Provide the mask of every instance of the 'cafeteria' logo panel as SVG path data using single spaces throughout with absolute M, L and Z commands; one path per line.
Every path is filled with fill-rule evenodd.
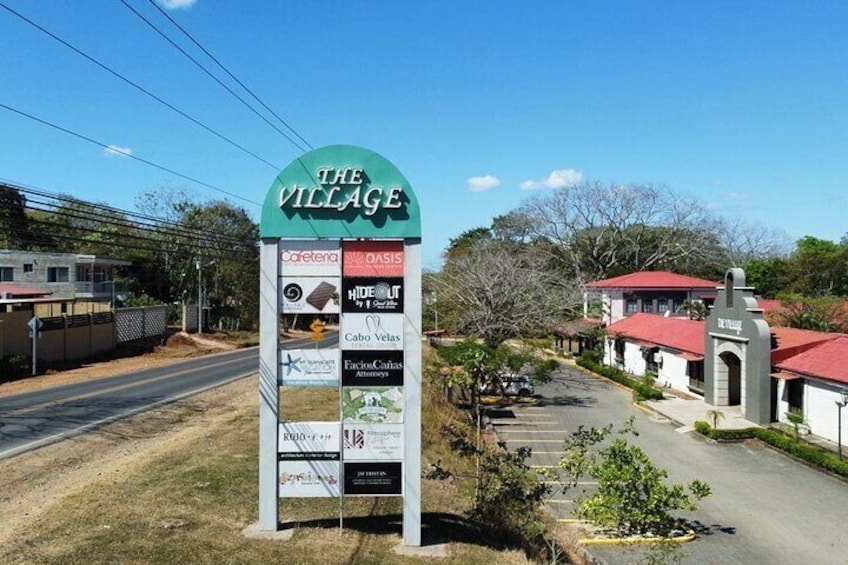
M 339 240 L 281 240 L 279 247 L 281 272 L 282 276 L 313 276 L 336 277 L 341 276 L 342 253 Z
M 340 353 L 338 349 L 294 349 L 292 350 L 282 350 L 280 358 L 279 386 L 338 386 L 340 370 Z
M 360 313 L 367 312 L 404 313 L 403 278 L 386 278 L 364 277 L 362 278 L 344 278 L 342 284 L 342 312 Z
M 404 314 L 341 314 L 340 346 L 344 350 L 403 350 Z
M 339 305 L 340 299 L 339 294 L 340 280 L 336 278 L 312 277 L 282 277 L 282 290 L 281 297 L 282 313 L 288 314 L 309 313 L 338 314 L 340 310 Z

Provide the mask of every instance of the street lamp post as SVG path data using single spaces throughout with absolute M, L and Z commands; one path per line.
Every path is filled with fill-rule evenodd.
M 838 410 L 838 455 L 840 460 L 843 460 L 842 449 L 842 410 L 848 403 L 848 389 L 844 389 L 840 391 L 841 398 L 836 403 Z
M 198 297 L 197 301 L 198 315 L 198 334 L 202 334 L 202 270 L 201 259 L 196 260 L 196 266 L 198 273 Z

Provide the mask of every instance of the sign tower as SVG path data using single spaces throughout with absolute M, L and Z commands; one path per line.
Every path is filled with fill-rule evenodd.
M 278 530 L 280 499 L 296 497 L 403 496 L 403 544 L 418 547 L 421 542 L 420 495 L 421 416 L 421 232 L 418 202 L 407 180 L 393 164 L 373 151 L 353 146 L 335 145 L 308 152 L 291 163 L 276 177 L 265 198 L 260 225 L 260 375 L 259 527 L 263 530 Z M 279 410 L 280 386 L 333 386 L 341 388 L 339 422 L 291 422 Z M 338 347 L 283 350 L 280 343 L 280 315 L 301 314 L 317 318 L 327 315 L 340 318 Z M 319 348 L 326 337 L 324 324 L 320 321 L 311 323 L 312 337 Z

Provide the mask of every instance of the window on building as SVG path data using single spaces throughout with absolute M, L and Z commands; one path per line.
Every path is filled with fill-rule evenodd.
M 47 267 L 47 283 L 65 282 L 69 282 L 69 267 Z
M 625 302 L 625 313 L 629 314 L 638 313 L 638 303 L 636 298 L 627 298 Z
M 623 363 L 624 361 L 625 344 L 625 340 L 621 339 L 616 339 L 614 343 L 615 359 L 617 363 Z
M 656 376 L 659 372 L 659 365 L 658 361 L 661 355 L 658 348 L 646 348 L 643 352 L 643 356 L 646 362 L 646 372 L 652 373 Z
M 14 280 L 13 275 L 13 271 L 14 271 L 13 267 L 0 267 L 0 282 L 11 282 Z
M 683 304 L 684 300 L 680 298 L 675 298 L 671 300 L 671 307 L 672 313 L 678 314 L 683 312 Z
M 646 299 L 642 301 L 642 312 L 647 313 L 653 313 L 653 301 L 649 299 Z
M 33 271 L 33 264 L 31 263 L 27 263 L 23 264 L 23 272 L 26 273 L 32 273 Z
M 790 413 L 803 414 L 803 401 L 804 383 L 802 378 L 795 379 L 786 381 L 788 401 L 788 408 Z
M 692 391 L 704 395 L 704 361 L 689 361 L 687 364 L 687 370 L 689 378 L 689 389 Z
M 665 314 L 669 309 L 669 300 L 665 298 L 659 298 L 657 301 L 657 314 Z

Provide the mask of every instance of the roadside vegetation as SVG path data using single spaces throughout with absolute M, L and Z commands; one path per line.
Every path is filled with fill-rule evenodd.
M 839 459 L 837 454 L 804 441 L 795 435 L 786 434 L 778 430 L 768 428 L 754 427 L 739 429 L 719 429 L 703 421 L 696 421 L 694 426 L 697 433 L 717 441 L 740 441 L 750 439 L 756 439 L 810 465 L 838 475 L 848 479 L 848 461 Z

